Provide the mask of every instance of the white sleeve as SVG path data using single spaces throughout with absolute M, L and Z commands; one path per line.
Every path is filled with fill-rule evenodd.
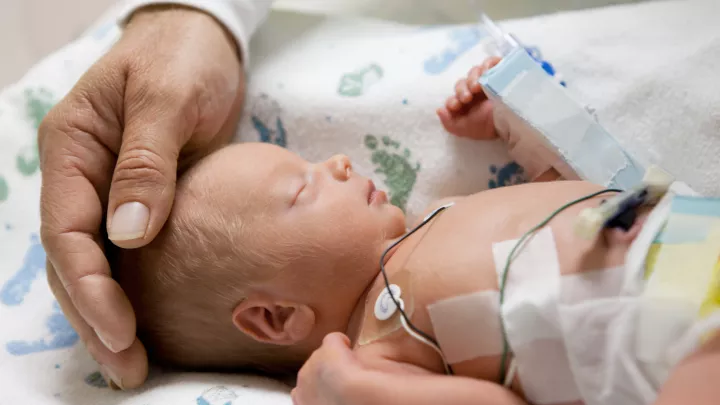
M 243 60 L 243 64 L 247 69 L 249 65 L 248 52 L 248 44 L 254 32 L 266 18 L 273 0 L 124 0 L 120 18 L 121 26 L 125 24 L 128 17 L 138 9 L 144 6 L 155 4 L 175 4 L 193 7 L 208 13 L 221 22 L 235 38 L 239 47 Z

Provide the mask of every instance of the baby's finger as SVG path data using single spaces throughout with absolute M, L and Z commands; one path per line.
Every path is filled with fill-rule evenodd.
M 472 101 L 473 97 L 468 87 L 466 79 L 461 79 L 456 82 L 455 88 L 456 96 L 459 101 L 463 103 L 469 103 Z
M 479 79 L 485 71 L 482 66 L 475 66 L 469 71 L 467 81 L 467 85 L 472 94 L 478 94 L 483 92 L 482 87 L 479 83 Z
M 450 113 L 455 113 L 459 111 L 460 111 L 462 107 L 462 103 L 458 100 L 456 96 L 451 96 L 447 99 L 446 103 L 446 107 Z
M 439 118 L 442 125 L 447 132 L 456 135 L 455 131 L 455 126 L 453 117 L 446 107 L 440 107 L 436 112 Z
M 488 70 L 493 68 L 503 59 L 501 58 L 496 56 L 492 56 L 492 57 L 487 58 L 483 63 L 482 67 L 483 73 Z

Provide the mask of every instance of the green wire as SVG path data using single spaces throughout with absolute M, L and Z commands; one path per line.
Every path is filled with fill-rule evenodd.
M 563 211 L 572 206 L 606 193 L 613 192 L 622 192 L 622 190 L 616 189 L 605 189 L 567 203 L 554 211 L 548 217 L 524 234 L 515 245 L 508 256 L 506 263 L 504 267 L 499 288 L 500 316 L 500 322 L 503 341 L 503 350 L 501 359 L 500 372 L 499 376 L 501 385 L 505 382 L 506 364 L 510 349 L 504 322 L 502 315 L 502 308 L 505 296 L 505 289 L 510 266 L 518 249 L 522 246 L 527 239 L 541 228 L 545 226 L 554 218 Z

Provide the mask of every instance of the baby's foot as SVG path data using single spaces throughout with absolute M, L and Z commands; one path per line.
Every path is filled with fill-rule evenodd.
M 455 94 L 448 98 L 444 106 L 437 110 L 437 114 L 446 130 L 450 133 L 460 137 L 465 137 L 478 140 L 489 140 L 497 137 L 493 121 L 492 104 L 485 94 L 478 80 L 486 71 L 499 63 L 501 59 L 497 57 L 490 57 L 484 61 L 482 65 L 473 67 L 469 72 L 467 77 L 459 80 L 455 87 Z

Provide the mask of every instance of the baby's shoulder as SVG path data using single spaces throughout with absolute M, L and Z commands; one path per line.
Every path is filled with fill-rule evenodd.
M 457 203 L 468 197 L 462 196 L 455 196 L 453 197 L 448 197 L 442 198 L 431 203 L 422 213 L 420 218 L 416 221 L 416 225 L 430 214 L 439 208 L 449 204 Z

